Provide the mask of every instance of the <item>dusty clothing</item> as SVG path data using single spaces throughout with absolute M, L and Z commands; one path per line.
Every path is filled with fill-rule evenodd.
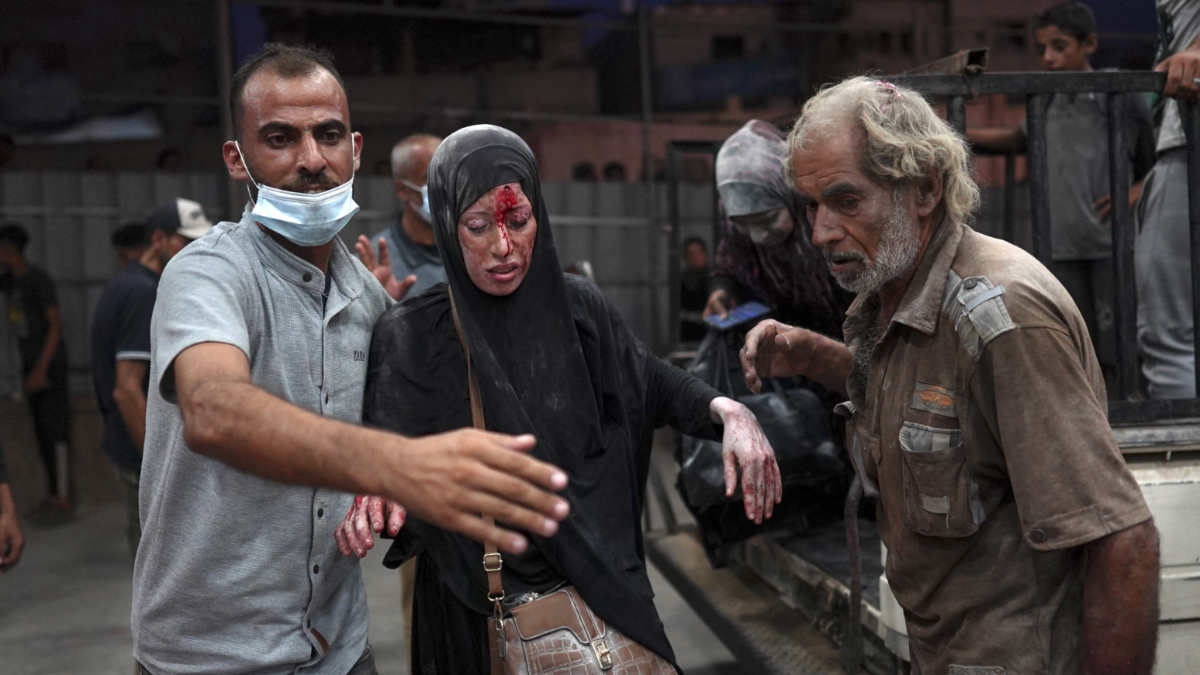
M 465 357 L 450 314 L 451 297 L 460 320 L 489 431 L 537 436 L 531 455 L 560 467 L 571 479 L 560 495 L 570 503 L 571 513 L 552 538 L 530 536 L 530 547 L 521 555 L 503 555 L 503 586 L 509 596 L 546 591 L 564 582 L 572 584 L 596 614 L 623 633 L 668 660 L 675 660 L 654 603 L 645 563 L 640 520 L 654 428 L 669 423 L 693 435 L 717 436 L 708 409 L 718 392 L 657 358 L 631 333 L 594 283 L 561 271 L 532 151 L 514 133 L 491 125 L 475 125 L 448 135 L 436 152 L 429 168 L 429 191 L 438 242 L 449 281 L 383 314 L 372 339 L 363 408 L 364 422 L 415 437 L 470 425 Z M 393 562 L 420 551 L 414 602 L 414 671 L 424 673 L 487 673 L 485 619 L 490 612 L 480 544 L 413 518 L 407 522 L 388 557 Z M 472 283 L 457 235 L 459 216 L 492 187 L 518 182 L 530 202 L 537 229 L 528 272 L 520 286 L 507 296 L 490 295 Z
M 1045 114 L 1049 169 L 1048 180 L 1052 252 L 1054 261 L 1107 260 L 1111 258 L 1112 219 L 1099 220 L 1096 201 L 1110 194 L 1108 146 L 1108 104 L 1104 95 L 1093 93 L 1052 95 Z M 1117 98 L 1117 117 L 1122 126 L 1127 157 L 1133 181 L 1142 179 L 1154 161 L 1154 141 L 1150 111 L 1140 96 L 1126 95 Z M 1022 120 L 1022 133 L 1026 132 L 1026 123 Z M 1086 315 L 1092 309 L 1081 307 Z
M 1064 289 L 1044 267 L 1023 251 L 960 225 L 944 224 L 936 231 L 902 302 L 885 330 L 877 331 L 878 296 L 859 297 L 849 311 L 844 329 L 858 370 L 850 378 L 853 414 L 848 430 L 852 457 L 869 490 L 878 489 L 878 529 L 888 549 L 886 576 L 906 614 L 915 673 L 947 673 L 951 665 L 1000 668 L 988 673 L 1078 673 L 1084 555 L 1079 546 L 1149 519 L 1148 509 L 1116 446 L 1107 423 L 1102 376 L 1082 319 Z M 870 359 L 872 333 L 882 333 Z

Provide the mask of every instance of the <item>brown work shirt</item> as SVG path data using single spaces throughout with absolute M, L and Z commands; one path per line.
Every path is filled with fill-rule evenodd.
M 868 490 L 878 489 L 878 530 L 888 549 L 885 574 L 906 615 L 914 673 L 943 675 L 1078 673 L 1082 607 L 1083 545 L 1151 518 L 1139 488 L 1125 464 L 1107 422 L 1103 379 L 1084 322 L 1066 291 L 1040 263 L 1019 248 L 956 224 L 945 223 L 936 230 L 898 309 L 885 327 L 878 326 L 878 296 L 859 296 L 848 312 L 844 334 L 857 362 L 849 380 L 853 415 L 848 430 L 851 455 Z M 876 343 L 868 362 L 861 357 Z

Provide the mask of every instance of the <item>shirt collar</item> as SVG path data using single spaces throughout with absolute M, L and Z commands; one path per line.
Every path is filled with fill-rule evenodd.
M 251 215 L 251 205 L 247 203 L 239 225 L 246 228 L 265 266 L 290 283 L 304 288 L 318 298 L 323 295 L 325 288 L 325 278 L 320 269 L 290 252 L 260 228 Z M 339 236 L 335 236 L 328 269 L 343 271 L 331 273 L 333 280 L 330 295 L 338 292 L 347 299 L 353 299 L 362 292 L 361 277 L 353 271 L 356 262 Z M 329 306 L 333 307 L 334 303 L 330 301 Z
M 892 318 L 892 322 L 902 324 L 928 335 L 933 335 L 940 314 L 945 288 L 945 280 L 956 255 L 966 226 L 943 222 L 935 231 L 929 242 L 913 277 L 909 283 L 904 296 Z M 853 317 L 858 317 L 870 308 L 867 296 L 859 294 L 847 311 L 847 325 Z

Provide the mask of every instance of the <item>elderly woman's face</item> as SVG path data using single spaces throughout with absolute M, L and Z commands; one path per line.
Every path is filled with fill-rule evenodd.
M 753 243 L 760 246 L 775 246 L 784 242 L 795 228 L 795 221 L 787 208 L 779 208 L 772 210 L 738 216 L 730 216 L 729 220 L 741 231 L 749 236 Z
M 528 271 L 533 252 L 537 229 L 531 203 L 524 193 L 519 183 L 509 183 L 492 189 L 475 202 L 460 216 L 457 226 L 458 238 L 469 277 L 480 290 L 495 296 L 507 296 L 519 288 Z

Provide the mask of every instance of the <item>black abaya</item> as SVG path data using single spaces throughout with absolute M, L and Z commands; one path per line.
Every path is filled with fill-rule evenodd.
M 388 311 L 377 325 L 372 344 L 363 414 L 366 423 L 417 436 L 470 426 L 465 359 L 450 316 L 449 292 L 453 292 L 479 383 L 488 430 L 534 434 L 539 440 L 533 454 L 564 469 L 571 480 L 563 495 L 571 504 L 571 514 L 549 540 L 530 535 L 531 548 L 524 556 L 505 556 L 504 583 L 507 594 L 546 589 L 564 581 L 573 585 L 598 615 L 633 639 L 671 661 L 675 660 L 655 609 L 644 563 L 640 517 L 654 428 L 668 423 L 691 435 L 718 437 L 707 408 L 718 392 L 657 358 L 631 333 L 594 284 L 561 274 L 532 154 L 518 136 L 498 127 L 483 125 L 460 130 L 443 141 L 430 165 L 429 192 L 437 239 L 449 282 Z M 415 664 L 419 672 L 487 672 L 484 621 L 489 611 L 480 545 L 411 518 L 388 554 L 392 563 L 421 552 L 414 606 Z M 507 297 L 490 296 L 476 288 L 467 275 L 457 237 L 457 217 L 492 187 L 518 181 L 532 203 L 538 228 L 529 271 L 518 291 Z

